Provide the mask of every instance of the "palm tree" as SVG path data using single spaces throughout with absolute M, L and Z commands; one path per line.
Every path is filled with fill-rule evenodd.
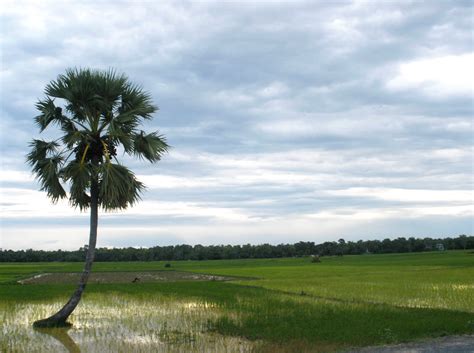
M 30 145 L 31 151 L 27 156 L 27 160 L 41 185 L 41 189 L 56 203 L 59 199 L 68 198 L 71 205 L 82 210 L 90 209 L 90 237 L 83 272 L 77 288 L 67 303 L 54 315 L 34 323 L 34 327 L 54 327 L 71 325 L 66 321 L 80 301 L 91 271 L 96 245 L 99 207 L 107 211 L 125 209 L 138 201 L 144 186 L 131 171 L 117 160 L 117 148 L 125 154 L 148 160 L 153 163 L 159 161 L 169 148 L 164 137 L 155 132 L 147 133 L 139 129 L 143 121 L 152 119 L 152 114 L 158 109 L 152 104 L 151 96 L 140 87 L 131 83 L 125 75 L 118 75 L 114 70 L 104 71 L 85 69 L 70 69 L 48 84 L 45 89 L 46 98 L 37 102 L 36 107 L 40 113 L 35 120 L 41 132 L 48 127 L 58 127 L 62 136 L 55 141 L 33 140 Z

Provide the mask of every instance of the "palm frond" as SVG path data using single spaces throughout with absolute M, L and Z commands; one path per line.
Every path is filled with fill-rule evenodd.
M 65 181 L 69 181 L 71 185 L 70 190 L 70 202 L 74 207 L 78 207 L 83 210 L 89 207 L 90 203 L 90 196 L 85 193 L 90 188 L 91 180 L 93 169 L 91 165 L 87 163 L 82 163 L 79 161 L 75 160 L 70 162 L 62 171 L 62 175 Z
M 57 202 L 58 199 L 66 197 L 66 193 L 63 188 L 59 180 L 59 170 L 62 163 L 63 159 L 57 152 L 59 145 L 56 141 L 49 142 L 35 139 L 30 144 L 31 150 L 27 157 L 27 161 L 30 165 L 35 176 L 40 182 L 42 191 L 46 191 L 48 196 L 52 199 L 53 202 Z
M 138 116 L 144 119 L 152 119 L 152 114 L 158 110 L 158 108 L 152 104 L 152 99 L 150 94 L 146 92 L 139 86 L 128 83 L 123 92 L 122 97 L 122 106 L 120 110 L 120 115 L 129 113 L 133 113 L 133 115 Z
M 112 69 L 107 70 L 109 71 L 99 73 L 100 78 L 97 79 L 97 91 L 100 98 L 100 124 L 101 126 L 99 130 L 102 131 L 114 118 L 122 104 L 122 96 L 124 89 L 127 85 L 128 78 L 124 74 L 119 75 Z
M 49 142 L 42 140 L 34 139 L 29 145 L 31 149 L 30 153 L 27 154 L 27 162 L 33 167 L 39 162 L 43 160 L 48 156 L 56 153 L 59 146 L 58 142 L 53 141 Z
M 35 119 L 36 124 L 39 126 L 41 132 L 45 130 L 51 122 L 61 123 L 63 118 L 62 114 L 62 110 L 60 107 L 56 107 L 53 100 L 51 98 L 47 98 L 42 101 L 38 101 L 36 104 L 36 108 L 40 111 L 40 115 L 36 116 Z
M 61 129 L 64 133 L 64 134 L 61 138 L 62 141 L 66 146 L 69 149 L 73 148 L 75 144 L 76 144 L 85 139 L 88 134 L 86 131 L 82 130 L 78 130 L 73 123 L 69 121 L 63 124 Z
M 66 193 L 60 182 L 59 175 L 59 168 L 63 158 L 56 154 L 56 156 L 43 158 L 43 159 L 35 161 L 32 168 L 36 178 L 40 181 L 41 186 L 40 190 L 46 191 L 47 195 L 52 199 L 53 203 L 57 202 L 60 199 L 66 197 Z
M 94 120 L 98 120 L 102 105 L 101 98 L 98 94 L 98 82 L 101 76 L 100 72 L 88 69 L 68 69 L 64 75 L 59 75 L 56 80 L 49 83 L 45 88 L 45 92 L 47 96 L 63 99 L 67 101 L 66 109 L 73 115 L 74 119 L 81 122 L 88 121 L 91 128 L 96 125 Z
M 119 118 L 115 118 L 109 123 L 107 130 L 107 135 L 116 145 L 121 144 L 127 153 L 132 153 L 133 149 L 133 141 L 132 139 L 137 127 L 139 124 L 136 119 L 123 120 Z
M 138 86 L 134 86 L 127 82 L 123 84 L 123 91 L 117 98 L 109 108 L 109 114 L 103 114 L 99 131 L 102 131 L 106 128 L 111 129 L 110 125 L 115 125 L 115 129 L 126 131 L 129 133 L 134 131 L 145 119 L 151 119 L 152 115 L 158 108 L 153 105 L 149 94 L 145 92 Z
M 101 98 L 101 102 L 105 111 L 110 112 L 116 107 L 118 103 L 121 103 L 121 97 L 126 86 L 128 78 L 123 74 L 117 74 L 115 70 L 110 69 L 105 72 L 96 72 L 97 93 Z
M 110 163 L 105 163 L 99 167 L 99 173 L 100 177 L 99 186 L 99 201 L 102 207 L 106 210 L 121 209 L 125 209 L 134 204 L 140 199 L 140 194 L 144 189 L 144 185 L 136 179 L 134 173 L 122 165 Z
M 145 158 L 151 162 L 155 162 L 160 160 L 163 154 L 164 154 L 168 151 L 169 147 L 164 136 L 158 134 L 158 132 L 154 132 L 149 134 L 145 134 L 142 130 L 140 133 L 133 136 L 133 154 L 140 158 Z

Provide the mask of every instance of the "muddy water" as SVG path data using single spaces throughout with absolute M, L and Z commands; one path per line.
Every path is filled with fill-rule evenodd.
M 123 352 L 156 352 L 161 353 L 194 352 L 245 353 L 254 351 L 255 343 L 239 338 L 224 336 L 208 332 L 208 323 L 222 315 L 221 310 L 212 303 L 194 302 L 155 298 L 148 300 L 142 300 L 120 295 L 107 295 L 105 299 L 99 296 L 89 296 L 79 305 L 70 320 L 74 325 L 68 329 L 46 329 L 36 330 L 32 328 L 33 321 L 51 314 L 61 306 L 61 302 L 21 304 L 11 305 L 7 307 L 0 304 L 0 352 L 74 352 L 92 353 Z

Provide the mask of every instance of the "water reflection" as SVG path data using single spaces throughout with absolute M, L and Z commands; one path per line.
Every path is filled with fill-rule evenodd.
M 13 305 L 0 305 L 0 352 L 23 352 L 34 353 L 69 352 L 106 353 L 110 352 L 163 353 L 211 353 L 249 353 L 254 351 L 255 343 L 241 338 L 220 335 L 209 331 L 209 324 L 224 314 L 217 304 L 203 301 L 186 301 L 168 297 L 156 296 L 141 299 L 121 294 L 110 294 L 105 297 L 98 294 L 88 296 L 78 307 L 71 317 L 72 327 L 57 329 L 32 329 L 32 322 L 53 311 L 61 302 L 18 303 Z
M 66 348 L 69 353 L 82 353 L 79 347 L 73 339 L 69 336 L 68 332 L 70 329 L 70 327 L 64 328 L 36 328 L 35 326 L 34 330 L 40 333 L 51 337 L 55 339 L 59 342 Z

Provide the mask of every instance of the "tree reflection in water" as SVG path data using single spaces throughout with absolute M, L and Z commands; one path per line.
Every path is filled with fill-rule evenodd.
M 69 327 L 65 328 L 34 328 L 35 331 L 52 337 L 58 341 L 66 348 L 69 353 L 82 353 L 79 347 L 71 337 L 68 333 Z

